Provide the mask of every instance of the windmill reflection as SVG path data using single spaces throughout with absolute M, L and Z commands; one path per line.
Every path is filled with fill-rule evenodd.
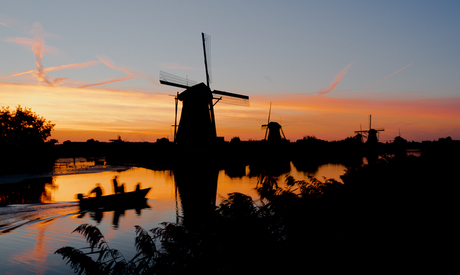
M 209 218 L 216 206 L 217 186 L 219 170 L 208 160 L 204 160 L 204 158 L 197 158 L 194 163 L 193 161 L 187 165 L 179 165 L 174 171 L 174 179 L 176 187 L 178 191 L 182 210 L 182 221 L 185 226 L 192 228 L 201 226 Z

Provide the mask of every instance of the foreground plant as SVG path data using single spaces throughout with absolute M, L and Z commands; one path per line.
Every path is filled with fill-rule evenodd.
M 67 262 L 74 271 L 79 274 L 142 274 L 147 272 L 155 266 L 156 260 L 162 254 L 156 248 L 154 240 L 156 235 L 161 234 L 158 229 L 151 230 L 154 236 L 150 236 L 149 232 L 146 231 L 140 227 L 136 226 L 136 232 L 135 245 L 137 253 L 131 260 L 127 261 L 117 249 L 110 248 L 100 230 L 94 226 L 86 224 L 82 224 L 73 231 L 82 234 L 87 240 L 89 247 L 78 249 L 71 247 L 64 247 L 57 250 L 54 254 L 60 254 Z M 167 227 L 166 223 L 162 224 Z
M 55 251 L 63 257 L 74 271 L 80 274 L 172 274 L 201 272 L 214 274 L 239 272 L 243 265 L 246 272 L 271 272 L 275 270 L 284 271 L 292 265 L 287 263 L 298 262 L 295 258 L 299 255 L 305 256 L 311 252 L 297 252 L 307 241 L 309 248 L 313 247 L 312 234 L 318 239 L 323 239 L 324 231 L 314 230 L 318 228 L 318 219 L 322 215 L 311 215 L 311 210 L 318 211 L 318 207 L 308 208 L 319 203 L 335 188 L 340 188 L 341 183 L 331 180 L 321 181 L 314 179 L 309 182 L 295 180 L 291 177 L 286 177 L 286 188 L 279 187 L 276 178 L 264 175 L 259 178 L 257 188 L 260 198 L 260 203 L 255 203 L 250 196 L 239 193 L 231 193 L 211 214 L 205 223 L 194 226 L 186 226 L 182 224 L 164 223 L 159 227 L 147 231 L 136 225 L 135 247 L 138 253 L 129 261 L 124 258 L 118 250 L 110 248 L 99 230 L 95 227 L 87 224 L 81 225 L 74 231 L 83 235 L 90 246 L 81 250 L 70 247 L 65 247 Z M 321 208 L 320 213 L 330 217 L 326 210 Z M 159 242 L 162 246 L 161 251 L 155 246 Z M 277 260 L 272 262 L 274 256 Z

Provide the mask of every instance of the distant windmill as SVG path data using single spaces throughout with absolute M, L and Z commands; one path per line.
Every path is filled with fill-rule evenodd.
M 356 131 L 354 132 L 358 135 L 367 137 L 367 139 L 366 143 L 371 144 L 375 144 L 378 142 L 378 138 L 379 132 L 384 131 L 384 129 L 372 129 L 371 122 L 371 114 L 369 117 L 369 130 L 362 130 Z
M 209 36 L 202 33 L 202 37 L 206 78 L 206 84 L 193 81 L 164 72 L 160 71 L 160 84 L 168 85 L 185 89 L 185 91 L 178 93 L 175 98 L 176 105 L 175 112 L 175 143 L 185 149 L 194 150 L 206 150 L 215 148 L 217 142 L 217 138 L 214 111 L 214 105 L 218 102 L 223 99 L 229 100 L 236 104 L 248 104 L 249 96 L 236 94 L 218 90 L 211 90 L 210 83 L 210 78 L 208 70 L 208 58 L 205 44 L 209 42 Z M 177 109 L 178 101 L 182 101 L 182 110 L 180 118 L 179 125 L 177 125 Z
M 286 139 L 284 133 L 280 124 L 276 122 L 270 122 L 271 110 L 271 103 L 270 101 L 270 106 L 267 124 L 262 125 L 262 129 L 266 129 L 265 136 L 265 140 L 270 141 L 280 141 L 282 138 L 281 139 L 281 135 L 282 133 L 283 139 Z

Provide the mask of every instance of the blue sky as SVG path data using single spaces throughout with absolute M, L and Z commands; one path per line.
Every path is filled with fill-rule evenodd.
M 55 87 L 80 87 L 128 77 L 129 79 L 90 87 L 101 90 L 133 91 L 155 95 L 175 94 L 176 88 L 158 85 L 158 75 L 160 70 L 199 81 L 205 81 L 201 36 L 201 32 L 211 35 L 212 88 L 249 95 L 251 108 L 235 108 L 223 106 L 222 112 L 216 111 L 218 125 L 227 139 L 237 135 L 255 139 L 263 138 L 259 128 L 267 114 L 269 101 L 273 101 L 273 116 L 289 125 L 285 133 L 292 133 L 291 141 L 311 134 L 324 139 L 340 139 L 349 136 L 361 124 L 366 125 L 369 113 L 386 128 L 387 140 L 392 139 L 400 126 L 406 129 L 407 138 L 415 140 L 434 139 L 447 135 L 460 139 L 457 110 L 459 97 L 460 47 L 460 3 L 456 1 L 3 1 L 0 5 L 0 84 L 0 106 L 24 104 L 5 94 L 11 93 L 10 84 L 48 86 L 30 77 L 7 77 L 15 73 L 38 69 L 30 45 L 17 38 L 42 37 L 45 45 L 41 63 L 44 68 L 89 62 L 99 63 L 80 68 L 47 71 L 48 80 L 56 80 Z M 57 124 L 56 133 L 63 124 L 66 129 L 70 127 L 63 113 L 49 112 L 41 105 L 26 100 L 28 106 L 50 116 Z M 424 111 L 426 104 L 436 101 L 431 112 L 422 116 L 407 115 L 405 105 Z M 243 115 L 260 120 L 244 126 L 245 133 L 231 132 L 240 127 L 238 117 Z M 296 102 L 311 102 L 315 100 L 322 102 L 334 101 L 334 107 L 308 105 L 304 111 L 301 106 L 292 106 Z M 164 132 L 146 133 L 140 139 L 155 139 L 170 132 L 169 128 Z M 440 121 L 435 114 L 443 110 L 447 113 Z M 81 115 L 81 129 L 88 118 Z M 172 121 L 158 122 L 168 128 Z M 285 100 L 291 97 L 306 97 L 301 100 Z M 346 109 L 350 102 L 361 102 Z M 139 120 L 126 114 L 127 120 Z M 334 125 L 343 118 L 343 126 Z M 343 106 L 345 110 L 337 111 L 337 106 Z M 417 105 L 421 100 L 426 100 L 425 104 Z

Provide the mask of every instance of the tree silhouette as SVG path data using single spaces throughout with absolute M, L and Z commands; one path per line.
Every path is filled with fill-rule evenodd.
M 54 124 L 33 112 L 30 108 L 23 108 L 18 105 L 14 111 L 7 107 L 0 108 L 0 150 L 3 156 L 0 160 L 0 174 L 6 173 L 29 172 L 33 170 L 38 171 L 52 169 L 54 157 L 52 147 L 58 140 L 51 140 L 46 143 L 46 139 L 50 136 L 55 124 Z
M 19 104 L 15 110 L 10 110 L 9 107 L 3 107 L 0 111 L 0 144 L 4 146 L 13 147 L 30 147 L 43 144 L 50 135 L 55 125 L 38 115 L 29 108 L 22 108 Z

